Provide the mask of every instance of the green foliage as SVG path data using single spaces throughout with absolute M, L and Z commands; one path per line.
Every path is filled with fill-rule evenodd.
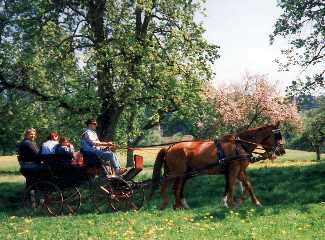
M 289 147 L 291 146 L 297 149 L 318 151 L 322 149 L 324 150 L 325 134 L 325 103 L 324 98 L 319 98 L 319 108 L 309 110 L 304 113 L 304 130 L 302 134 L 298 134 L 291 139 L 288 145 Z
M 305 124 L 306 128 L 305 129 L 305 134 L 309 136 L 309 138 L 313 145 L 318 145 L 325 141 L 325 107 L 324 102 L 319 109 L 315 109 L 311 110 L 306 113 Z
M 324 62 L 324 56 L 325 47 L 324 43 L 325 33 L 325 26 L 324 17 L 325 13 L 324 2 L 321 0 L 300 1 L 284 0 L 278 1 L 278 6 L 284 11 L 275 24 L 273 33 L 269 36 L 272 44 L 277 36 L 289 39 L 290 47 L 282 52 L 287 56 L 287 62 L 283 63 L 279 63 L 281 70 L 288 70 L 289 66 L 298 65 L 305 69 L 310 66 L 319 66 L 319 72 L 312 77 L 307 77 L 305 81 L 294 81 L 292 85 L 288 90 L 294 92 L 299 91 L 305 92 L 319 87 L 324 88 L 324 70 L 322 67 L 322 62 Z
M 194 15 L 202 11 L 202 2 L 198 0 L 194 3 L 175 0 L 171 1 L 81 1 L 49 1 L 43 0 L 21 1 L 10 1 L 0 0 L 0 93 L 5 99 L 7 94 L 15 94 L 23 106 L 30 105 L 19 114 L 31 114 L 29 119 L 21 119 L 21 125 L 30 125 L 43 129 L 53 128 L 74 139 L 78 138 L 83 120 L 89 117 L 98 116 L 99 134 L 103 139 L 114 139 L 124 143 L 130 139 L 135 139 L 143 135 L 145 131 L 159 123 L 167 114 L 184 108 L 183 103 L 193 106 L 199 101 L 202 85 L 212 77 L 211 65 L 218 56 L 218 47 L 207 42 L 203 37 L 204 27 L 194 21 Z M 6 108 L 12 108 L 16 104 L 6 99 Z M 36 106 L 43 106 L 41 110 Z
M 160 131 L 156 129 L 152 129 L 148 131 L 144 137 L 139 143 L 140 146 L 148 146 L 152 145 L 159 144 L 163 143 L 163 140 Z
M 182 108 L 178 111 L 169 115 L 166 119 L 163 120 L 162 125 L 164 135 L 169 136 L 181 131 L 185 135 L 191 135 L 198 139 L 206 139 L 213 138 L 220 134 L 221 135 L 226 133 L 226 129 L 223 129 L 221 125 L 216 120 L 220 118 L 218 114 L 214 109 L 214 106 L 205 98 L 199 98 L 195 101 L 185 101 Z

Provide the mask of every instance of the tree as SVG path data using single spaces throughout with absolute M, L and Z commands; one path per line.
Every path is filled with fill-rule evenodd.
M 164 133 L 171 135 L 180 132 L 184 135 L 191 135 L 197 139 L 206 139 L 213 138 L 219 133 L 223 132 L 222 129 L 218 129 L 218 125 L 215 124 L 219 116 L 217 112 L 214 110 L 214 106 L 203 96 L 199 98 L 192 102 L 187 102 L 189 101 L 183 103 L 183 108 L 176 112 L 171 114 L 162 122 L 163 126 Z
M 325 102 L 323 98 L 320 103 L 320 108 L 316 109 L 309 110 L 306 114 L 305 119 L 305 127 L 304 125 L 305 130 L 303 135 L 309 140 L 316 153 L 316 159 L 320 161 L 320 155 L 321 151 L 320 150 L 323 143 L 324 145 L 325 139 Z
M 243 84 L 233 85 L 225 88 L 213 89 L 208 89 L 207 94 L 208 97 L 215 107 L 215 111 L 221 116 L 221 120 L 218 125 L 221 127 L 234 131 L 239 129 L 252 127 L 269 122 L 275 122 L 280 121 L 298 128 L 301 123 L 297 108 L 295 105 L 288 102 L 281 95 L 275 84 L 270 84 L 265 75 L 253 75 L 245 74 Z
M 125 123 L 126 129 L 131 129 L 137 115 L 147 116 L 141 126 L 146 129 L 159 123 L 166 113 L 177 111 L 191 95 L 186 93 L 192 92 L 194 96 L 199 94 L 202 84 L 210 79 L 212 75 L 210 66 L 217 57 L 218 46 L 209 44 L 203 37 L 204 28 L 194 21 L 194 15 L 201 10 L 201 1 L 145 1 L 116 1 L 110 0 L 70 1 L 58 0 L 52 1 L 40 0 L 12 1 L 0 0 L 0 93 L 5 94 L 11 92 L 27 94 L 28 100 L 34 102 L 45 102 L 52 112 L 61 111 L 60 120 L 67 116 L 72 116 L 78 120 L 97 115 L 99 124 L 98 134 L 104 139 L 113 139 L 121 120 L 128 119 L 129 123 Z
M 300 80 L 294 81 L 288 90 L 292 92 L 305 92 L 320 87 L 324 88 L 325 84 L 324 79 L 324 68 L 321 66 L 324 61 L 325 46 L 324 42 L 325 36 L 325 21 L 324 17 L 325 13 L 325 9 L 324 2 L 321 0 L 293 1 L 295 0 L 278 0 L 278 6 L 283 9 L 283 13 L 275 23 L 274 30 L 270 37 L 271 44 L 273 43 L 276 37 L 288 38 L 290 47 L 282 51 L 286 56 L 288 60 L 284 63 L 279 63 L 281 70 L 287 70 L 291 66 L 297 65 L 305 69 L 310 66 L 318 66 L 320 71 L 312 77 L 307 76 L 305 82 Z

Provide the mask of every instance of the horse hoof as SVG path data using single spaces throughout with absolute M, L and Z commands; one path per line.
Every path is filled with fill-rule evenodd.
M 257 203 L 256 204 L 257 209 L 258 208 L 262 208 L 263 207 L 261 203 L 259 202 Z
M 167 204 L 161 204 L 159 208 L 160 210 L 164 210 L 167 206 Z
M 181 200 L 182 204 L 182 207 L 185 209 L 190 209 L 190 208 L 185 198 Z
M 226 208 L 230 208 L 229 207 L 228 203 L 222 201 L 221 204 L 223 206 Z
M 173 208 L 175 210 L 183 210 L 186 208 L 184 206 L 180 205 L 174 205 Z

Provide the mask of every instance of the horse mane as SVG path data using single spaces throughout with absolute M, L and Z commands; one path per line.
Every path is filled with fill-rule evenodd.
M 243 136 L 250 137 L 256 134 L 257 131 L 264 131 L 266 129 L 274 127 L 274 125 L 272 124 L 266 124 L 264 125 L 263 125 L 259 127 L 251 128 L 244 130 L 240 131 L 237 135 L 238 136 Z
M 215 139 L 219 142 L 235 142 L 236 136 L 235 134 L 226 134 L 228 135 L 224 135 L 217 139 Z

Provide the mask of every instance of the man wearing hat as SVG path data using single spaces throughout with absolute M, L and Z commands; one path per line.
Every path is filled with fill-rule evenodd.
M 80 142 L 82 151 L 87 151 L 95 153 L 99 158 L 108 161 L 110 161 L 111 165 L 114 170 L 115 173 L 119 175 L 125 172 L 126 170 L 125 168 L 121 168 L 118 160 L 114 152 L 113 152 L 108 148 L 113 146 L 113 142 L 106 142 L 100 141 L 96 132 L 96 130 L 97 124 L 96 119 L 90 119 L 86 121 L 87 128 L 83 134 L 82 134 Z

